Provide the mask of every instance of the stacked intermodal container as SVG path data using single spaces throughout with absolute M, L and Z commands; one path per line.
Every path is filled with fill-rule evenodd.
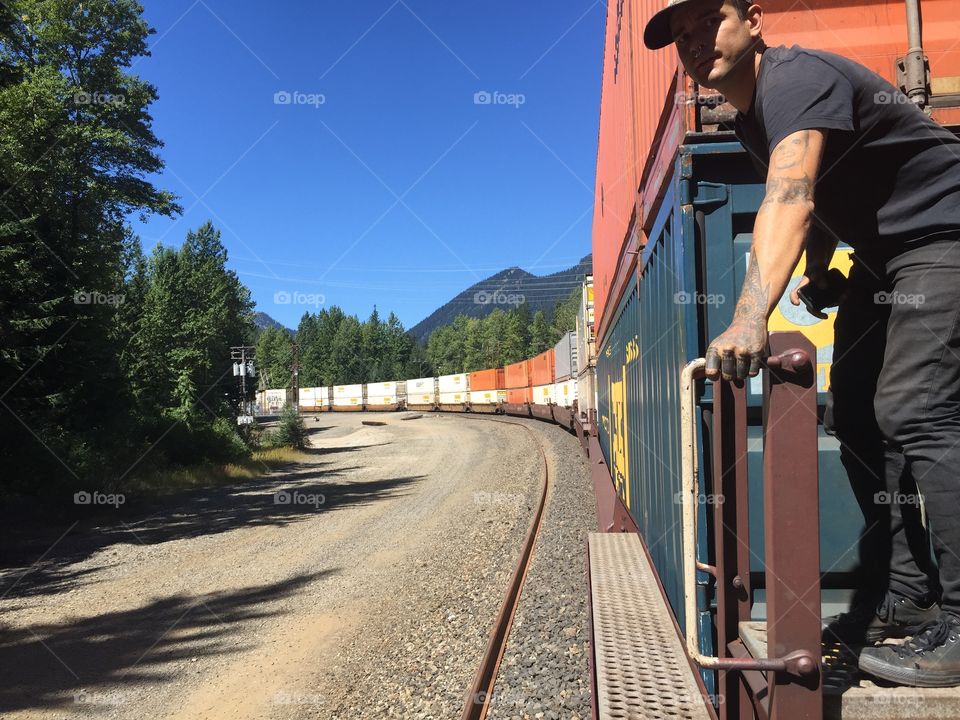
M 587 420 L 591 411 L 596 409 L 596 385 L 595 381 L 596 349 L 594 331 L 594 308 L 593 275 L 586 275 L 582 285 L 581 303 L 577 318 L 577 330 L 576 334 L 578 365 L 576 380 L 576 397 L 582 422 Z
M 435 378 L 431 377 L 427 378 L 422 378 L 410 379 L 406 381 L 406 404 L 408 408 L 417 409 L 432 409 L 437 404 Z
M 398 405 L 397 382 L 391 381 L 387 382 L 369 383 L 365 386 L 365 406 L 369 409 L 378 410 L 376 409 L 385 410 L 395 409 Z
M 564 407 L 571 407 L 576 397 L 576 382 L 578 366 L 578 355 L 577 332 L 571 331 L 563 336 L 554 348 L 555 360 L 555 377 L 553 397 L 553 402 Z
M 503 368 L 495 368 L 486 370 L 476 371 L 469 374 L 468 387 L 469 385 L 468 398 L 471 405 L 496 405 L 499 401 L 501 391 L 505 391 L 505 373 Z
M 530 381 L 532 388 L 533 402 L 537 404 L 550 404 L 554 402 L 555 364 L 555 352 L 553 347 L 528 360 L 530 367 Z
M 439 376 L 437 382 L 439 404 L 450 409 L 461 407 L 468 401 L 468 375 L 464 373 L 459 374 Z
M 578 320 L 580 350 L 596 337 L 596 352 L 581 353 L 577 405 L 587 409 L 594 395 L 590 358 L 596 357 L 597 436 L 618 495 L 649 545 L 650 555 L 681 628 L 695 622 L 708 629 L 713 618 L 707 602 L 696 617 L 684 617 L 679 493 L 680 441 L 679 374 L 685 363 L 704 355 L 708 343 L 728 326 L 745 272 L 755 215 L 764 196 L 764 183 L 731 130 L 734 111 L 722 99 L 694 85 L 678 65 L 675 48 L 648 51 L 641 40 L 646 21 L 664 6 L 663 0 L 626 0 L 608 3 L 592 234 L 595 314 L 593 334 L 586 331 L 591 321 L 584 307 Z M 900 87 L 899 68 L 910 50 L 906 6 L 901 0 L 769 0 L 764 3 L 763 37 L 768 46 L 795 45 L 846 55 Z M 915 27 L 928 68 L 920 74 L 926 101 L 923 112 L 955 131 L 960 127 L 960 33 L 957 0 L 918 0 L 922 24 Z M 850 519 L 862 517 L 839 462 L 838 444 L 821 429 L 818 443 L 821 497 L 821 562 L 837 579 L 834 588 L 845 591 L 844 579 L 856 570 L 856 556 L 845 551 L 856 545 L 862 525 Z M 819 322 L 781 300 L 770 319 L 771 330 L 801 330 L 817 345 L 821 392 L 832 355 L 832 318 Z M 755 421 L 749 429 L 747 460 L 752 494 L 763 485 L 762 427 Z M 712 385 L 698 385 L 699 428 L 710 429 Z M 757 382 L 748 385 L 748 403 L 756 408 L 761 400 Z M 709 463 L 702 464 L 701 488 L 711 486 Z M 750 523 L 762 527 L 762 502 Z M 697 451 L 704 458 L 710 450 L 698 436 Z M 841 253 L 834 261 L 842 271 L 850 258 Z M 716 562 L 704 550 L 697 559 L 705 563 Z M 755 554 L 762 558 L 762 535 Z M 887 101 L 902 102 L 900 93 Z
M 329 391 L 329 387 L 300 388 L 299 395 L 299 404 L 301 411 L 312 412 L 317 412 L 329 410 L 330 406 Z
M 356 410 L 358 411 L 363 409 L 363 384 L 352 384 L 350 385 L 344 385 L 334 386 L 333 395 L 333 406 L 335 410 Z
M 663 0 L 627 0 L 607 4 L 606 40 L 602 79 L 592 238 L 598 339 L 604 340 L 620 297 L 636 270 L 638 250 L 649 241 L 648 231 L 663 198 L 679 146 L 693 133 L 716 132 L 725 107 L 711 108 L 711 90 L 699 93 L 679 65 L 674 47 L 648 51 L 641 40 L 646 21 L 664 6 Z M 764 3 L 763 36 L 767 45 L 795 45 L 829 51 L 852 58 L 899 87 L 898 66 L 909 50 L 905 3 L 901 0 L 769 0 Z M 929 71 L 927 112 L 941 124 L 960 127 L 960 25 L 957 0 L 918 0 L 922 26 L 921 40 Z
M 513 404 L 529 403 L 532 399 L 532 392 L 528 360 L 524 360 L 517 363 L 507 365 L 504 369 L 506 396 L 506 402 Z

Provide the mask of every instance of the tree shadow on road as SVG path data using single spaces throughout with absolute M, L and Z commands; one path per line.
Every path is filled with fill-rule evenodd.
M 245 527 L 282 526 L 314 518 L 318 515 L 344 508 L 392 500 L 403 496 L 406 488 L 420 481 L 425 476 L 405 476 L 373 480 L 336 481 L 361 467 L 355 466 L 324 470 L 329 463 L 293 463 L 284 470 L 266 477 L 139 502 L 135 500 L 116 509 L 116 515 L 97 517 L 98 524 L 80 523 L 56 527 L 5 523 L 4 541 L 0 546 L 0 599 L 50 594 L 65 591 L 81 583 L 96 582 L 96 572 L 109 566 L 109 558 L 104 558 L 104 565 L 93 569 L 70 567 L 98 552 L 118 544 L 151 545 L 177 539 L 217 534 Z
M 241 639 L 254 621 L 284 613 L 276 604 L 314 582 L 338 571 L 328 570 L 296 576 L 280 582 L 209 595 L 176 595 L 152 601 L 136 609 L 87 617 L 73 622 L 18 628 L 0 625 L 0 665 L 3 669 L 3 681 L 0 687 L 0 712 L 57 707 L 61 710 L 89 711 L 100 716 L 134 706 L 140 699 L 132 692 L 132 684 L 173 682 L 185 664 L 201 668 L 206 657 L 235 653 L 248 647 Z

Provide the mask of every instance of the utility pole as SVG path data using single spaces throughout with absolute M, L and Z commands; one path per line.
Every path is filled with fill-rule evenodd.
M 255 366 L 255 346 L 235 346 L 230 348 L 233 362 L 233 375 L 240 378 L 241 392 L 241 416 L 252 416 L 253 414 L 247 388 L 247 376 L 256 377 Z
M 297 414 L 299 414 L 299 343 L 294 340 L 292 348 L 293 353 L 292 362 L 292 375 L 293 401 Z

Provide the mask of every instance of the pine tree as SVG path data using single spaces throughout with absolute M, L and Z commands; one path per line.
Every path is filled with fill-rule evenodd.
M 155 88 L 127 70 L 135 58 L 147 54 L 148 29 L 139 4 L 126 0 L 91 0 L 81 4 L 57 0 L 7 0 L 0 8 L 0 178 L 0 237 L 4 238 L 0 258 L 0 382 L 9 390 L 2 401 L 9 408 L 0 424 L 5 440 L 1 458 L 8 477 L 32 477 L 35 485 L 50 477 L 103 478 L 111 454 L 130 446 L 129 433 L 137 425 L 124 377 L 120 331 L 128 325 L 117 320 L 124 293 L 126 218 L 131 212 L 173 214 L 179 210 L 170 194 L 158 190 L 144 178 L 163 169 L 148 107 L 156 97 Z

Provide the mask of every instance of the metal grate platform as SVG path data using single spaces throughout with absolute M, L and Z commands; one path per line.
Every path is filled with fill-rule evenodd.
M 824 720 L 883 720 L 888 717 L 900 720 L 953 720 L 960 717 L 960 687 L 944 688 L 881 687 L 858 673 L 854 660 L 849 660 L 836 652 L 824 656 Z M 745 646 L 753 657 L 767 657 L 767 633 L 766 622 L 740 622 L 740 636 Z
M 668 610 L 658 588 L 656 578 L 636 535 L 629 533 L 591 533 L 589 537 L 590 573 L 598 710 L 600 719 L 655 720 L 706 720 L 710 717 Z

